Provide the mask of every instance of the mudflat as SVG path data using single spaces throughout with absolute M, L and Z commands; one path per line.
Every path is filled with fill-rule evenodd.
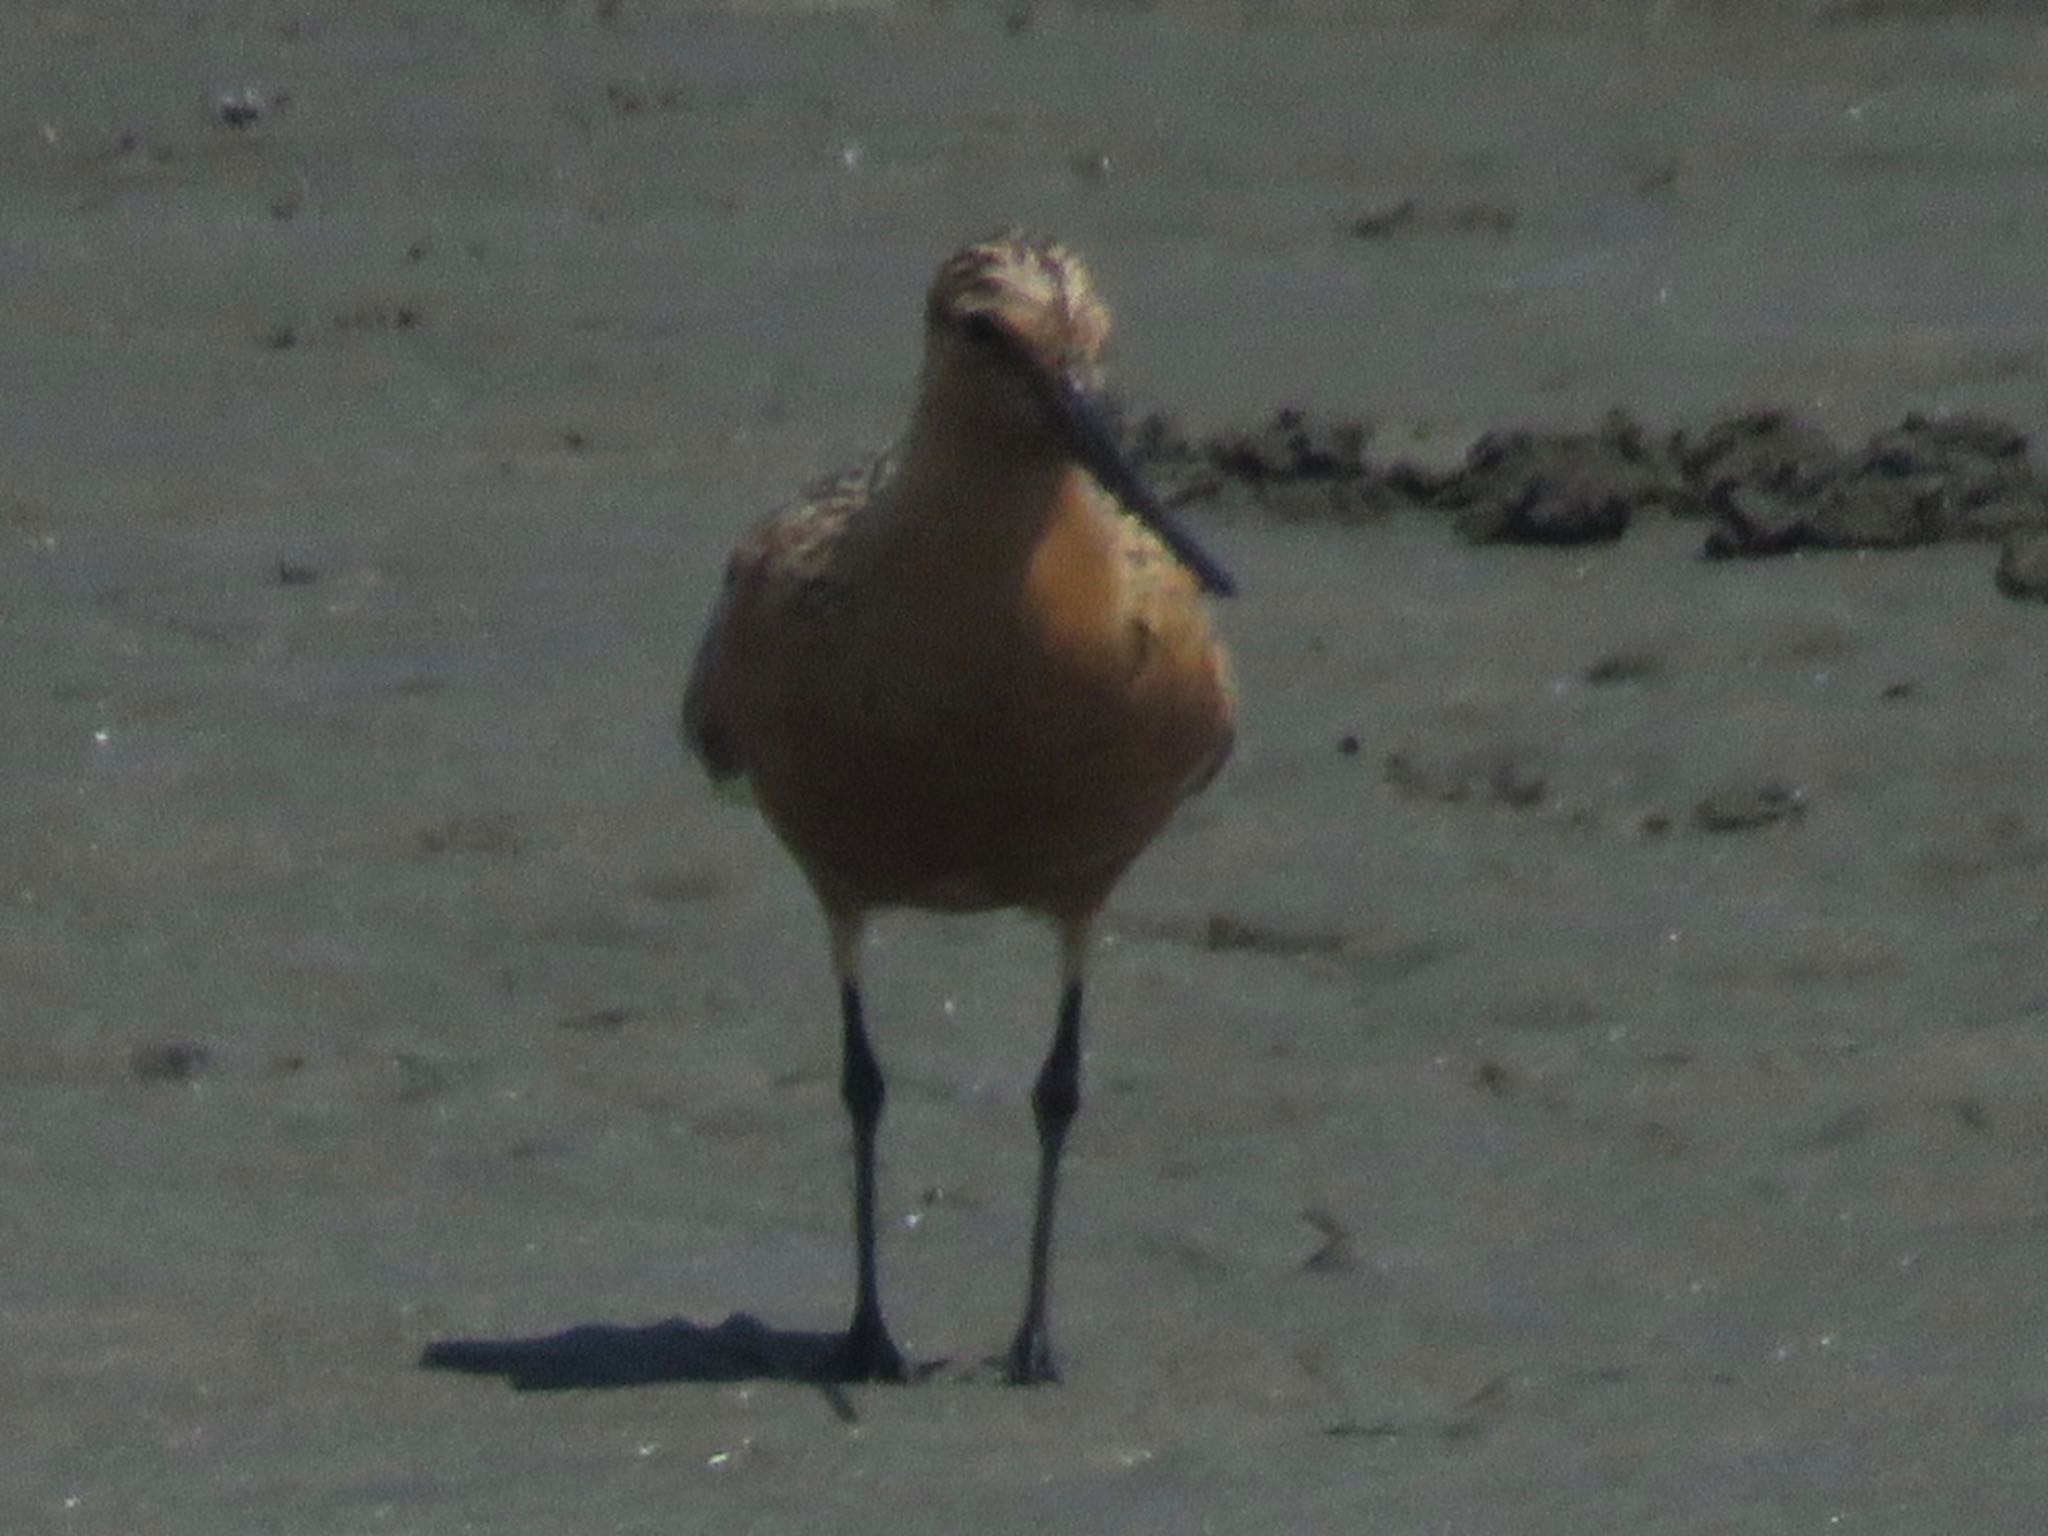
M 320 6 L 19 6 L 0 18 L 0 400 L 0 1504 L 9 1530 L 102 1533 L 1018 1529 L 1567 1532 L 2023 1530 L 2043 1507 L 2048 1223 L 2048 607 L 2037 601 L 2048 334 L 2048 49 L 2024 5 L 1531 4 L 704 11 L 635 1 Z M 892 1089 L 883 1136 L 884 1297 L 919 1384 L 838 1390 L 803 1379 L 851 1296 L 846 1154 L 829 965 L 810 895 L 756 816 L 715 798 L 672 741 L 681 676 L 734 536 L 759 512 L 888 438 L 911 398 L 921 287 L 946 250 L 1015 222 L 1083 251 L 1119 321 L 1110 363 L 1151 466 L 1243 586 L 1222 612 L 1244 695 L 1238 755 L 1118 891 L 1095 972 L 1084 1103 L 1069 1157 L 1053 1308 L 1067 1382 L 1010 1391 L 991 1366 L 1021 1303 L 1033 1149 L 1027 1098 L 1055 1005 L 1051 938 L 1013 919 L 885 922 L 869 959 L 870 1017 Z

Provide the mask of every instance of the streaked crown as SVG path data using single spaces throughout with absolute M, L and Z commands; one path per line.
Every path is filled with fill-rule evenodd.
M 1097 360 L 1110 332 L 1110 316 L 1080 258 L 1057 243 L 1011 233 L 961 249 L 940 266 L 930 286 L 925 313 L 929 329 L 967 326 L 978 315 L 994 322 L 1047 365 L 1087 368 Z

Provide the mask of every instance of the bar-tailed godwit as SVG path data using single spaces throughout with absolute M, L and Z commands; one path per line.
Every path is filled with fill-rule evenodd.
M 940 266 L 927 295 L 923 370 L 911 423 L 894 448 L 758 524 L 734 553 L 683 699 L 682 735 L 716 780 L 745 776 L 766 819 L 800 865 L 825 912 L 840 991 L 843 1101 L 853 1124 L 857 1300 L 837 1365 L 846 1379 L 903 1379 L 906 1365 L 884 1322 L 877 1285 L 875 1144 L 885 1085 L 861 1012 L 860 955 L 864 924 L 879 909 L 1024 909 L 1049 918 L 1061 943 L 1063 982 L 1053 1039 L 1032 1093 L 1040 1165 L 1025 1312 L 1004 1364 L 1015 1383 L 1057 1379 L 1047 1324 L 1047 1284 L 1061 1151 L 1078 1104 L 1083 977 L 1092 924 L 1111 888 L 1184 799 L 1214 776 L 1233 743 L 1233 686 L 1202 593 L 1229 594 L 1230 579 L 1174 521 L 1119 450 L 1095 400 L 1096 370 L 1110 321 L 1080 260 L 1059 246 L 1010 236 L 964 248 Z

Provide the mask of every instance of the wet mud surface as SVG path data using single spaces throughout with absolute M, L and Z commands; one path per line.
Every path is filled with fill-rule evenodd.
M 1480 434 L 1453 468 L 1372 453 L 1372 426 L 1360 420 L 1320 420 L 1300 407 L 1283 407 L 1261 424 L 1189 437 L 1169 414 L 1148 414 L 1128 434 L 1132 450 L 1179 505 L 1234 500 L 1283 519 L 1359 524 L 1405 512 L 1447 514 L 1458 535 L 1476 544 L 1582 545 L 1620 538 L 1640 516 L 1663 513 L 1703 524 L 1702 552 L 1716 558 L 1772 556 L 1808 549 L 1898 549 L 1952 541 L 1993 542 L 2002 547 L 1997 586 L 2009 596 L 2041 597 L 2035 551 L 2048 527 L 2048 492 L 2029 457 L 2027 434 L 2009 423 L 1978 415 L 1934 418 L 1913 414 L 1855 447 L 1841 445 L 1816 424 L 1779 410 L 1746 411 L 1700 427 L 1655 434 L 1622 411 L 1611 412 L 1593 431 L 1555 432 L 1509 429 Z
M 0 398 L 0 1526 L 51 1533 L 1212 1530 L 1915 1532 L 2032 1529 L 2048 1496 L 2048 1291 L 2048 545 L 2043 494 L 2048 142 L 2048 60 L 2023 5 L 1501 4 L 714 12 L 641 1 L 134 7 L 108 1 L 0 13 L 0 203 L 8 209 Z M 908 402 L 921 286 L 941 253 L 1015 219 L 1084 251 L 1120 324 L 1110 364 L 1142 456 L 1243 589 L 1222 614 L 1244 702 L 1237 755 L 1117 892 L 1093 967 L 1083 1106 L 1068 1161 L 1053 1313 L 1066 1384 L 1009 1392 L 989 1364 L 1021 1302 L 1033 1148 L 1027 1097 L 1054 1019 L 1053 943 L 1020 920 L 886 922 L 868 954 L 870 1013 L 890 1090 L 882 1137 L 883 1289 L 916 1386 L 849 1390 L 819 1379 L 850 1290 L 846 1153 L 823 925 L 774 839 L 681 763 L 672 715 L 726 549 L 756 513 L 887 438 Z

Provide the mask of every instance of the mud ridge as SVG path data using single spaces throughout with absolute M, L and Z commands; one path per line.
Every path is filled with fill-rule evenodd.
M 1726 414 L 1700 427 L 1658 432 L 1618 409 L 1589 430 L 1502 429 L 1479 434 L 1454 465 L 1432 465 L 1402 451 L 1374 452 L 1374 424 L 1288 406 L 1259 423 L 1191 436 L 1170 414 L 1148 414 L 1131 431 L 1132 449 L 1174 503 L 1247 501 L 1268 516 L 1364 524 L 1404 511 L 1443 513 L 1470 542 L 1569 546 L 1619 539 L 1638 515 L 1659 512 L 1703 523 L 1702 553 L 1711 558 L 1763 557 L 1810 549 L 1893 549 L 1957 541 L 2003 542 L 1997 588 L 2011 597 L 2048 600 L 2048 488 L 2031 459 L 2025 433 L 1988 415 L 1913 415 L 1851 447 L 1795 413 L 1765 409 Z

